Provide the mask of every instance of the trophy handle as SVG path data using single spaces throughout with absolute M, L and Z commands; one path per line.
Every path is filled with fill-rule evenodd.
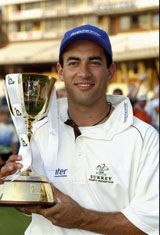
M 4 87 L 4 91 L 7 102 L 9 111 L 10 111 L 11 116 L 15 115 L 14 114 L 13 111 L 9 97 L 6 87 L 5 85 Z

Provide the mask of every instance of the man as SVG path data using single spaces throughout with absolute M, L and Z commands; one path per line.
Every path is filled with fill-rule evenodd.
M 48 178 L 53 184 L 53 190 L 58 202 L 52 207 L 47 209 L 41 208 L 20 208 L 23 213 L 32 213 L 32 221 L 25 234 L 27 235 L 44 234 L 50 235 L 54 234 L 58 235 L 63 234 L 108 234 L 112 235 L 145 234 L 158 234 L 158 136 L 154 128 L 138 119 L 133 117 L 132 108 L 128 98 L 122 96 L 118 97 L 110 96 L 105 95 L 108 82 L 113 76 L 115 72 L 115 65 L 112 58 L 112 51 L 110 41 L 107 34 L 103 30 L 91 25 L 83 25 L 66 32 L 60 46 L 59 62 L 57 65 L 57 69 L 60 79 L 64 81 L 67 93 L 67 98 L 59 99 L 57 103 L 57 110 L 58 114 L 57 123 L 52 123 L 50 119 L 42 120 L 42 126 L 39 122 L 38 128 L 34 133 L 34 141 L 40 149 L 46 174 Z M 6 166 L 1 169 L 1 182 L 3 182 L 5 176 L 14 172 L 22 167 L 20 162 L 21 156 L 11 156 Z
M 157 130 L 158 132 L 159 130 L 159 85 L 158 85 L 154 88 L 153 93 L 153 98 L 150 100 L 148 102 L 146 106 L 146 111 L 149 116 L 150 116 L 151 120 L 151 125 L 154 126 Z
M 145 109 L 148 99 L 147 94 L 145 93 L 143 94 L 139 94 L 137 97 L 137 101 L 134 105 L 133 108 L 133 112 L 134 116 L 135 116 L 140 119 L 149 124 L 151 124 L 151 118 L 147 113 Z
M 116 88 L 114 89 L 112 94 L 115 95 L 123 95 L 123 92 L 121 88 Z

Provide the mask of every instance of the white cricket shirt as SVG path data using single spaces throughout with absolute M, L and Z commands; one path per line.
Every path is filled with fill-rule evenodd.
M 107 96 L 107 100 L 111 102 L 115 108 L 108 120 L 103 124 L 90 127 L 80 127 L 82 134 L 75 140 L 73 128 L 63 123 L 68 119 L 67 110 L 67 101 L 64 99 L 58 101 L 58 119 L 53 124 L 51 118 L 46 118 L 39 122 L 35 127 L 33 147 L 36 144 L 41 153 L 42 160 L 37 160 L 39 157 L 37 151 L 35 151 L 33 164 L 36 170 L 42 173 L 44 168 L 45 173 L 48 178 L 58 189 L 67 194 L 84 207 L 92 210 L 104 212 L 122 212 L 128 219 L 132 223 L 147 234 L 154 235 L 158 234 L 158 168 L 158 132 L 151 126 L 133 117 L 132 108 L 128 98 L 121 96 Z M 45 218 L 37 214 L 33 214 L 31 223 L 26 231 L 25 235 L 51 235 L 72 234 L 76 235 L 85 234 L 87 235 L 96 233 L 83 230 L 73 229 L 67 229 L 55 226 Z

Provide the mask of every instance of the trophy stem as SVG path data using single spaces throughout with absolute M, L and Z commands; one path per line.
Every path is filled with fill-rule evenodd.
M 25 169 L 27 170 L 22 171 L 20 175 L 23 176 L 30 176 L 31 170 L 30 166 L 29 168 Z
M 30 117 L 27 116 L 25 119 L 26 119 L 25 122 L 27 130 L 27 134 L 29 141 L 30 142 L 32 134 L 32 123 L 34 119 Z
M 35 119 L 27 116 L 25 118 L 25 123 L 27 131 L 27 134 L 29 141 L 30 142 L 32 134 L 32 124 L 33 120 Z M 30 176 L 32 172 L 31 167 L 28 167 L 26 170 L 22 171 L 20 175 L 23 176 Z

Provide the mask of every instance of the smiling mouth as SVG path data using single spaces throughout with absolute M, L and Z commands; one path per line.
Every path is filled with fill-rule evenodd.
M 77 87 L 78 87 L 78 89 L 85 91 L 92 89 L 95 84 L 93 83 L 88 83 L 81 82 L 73 84 Z

